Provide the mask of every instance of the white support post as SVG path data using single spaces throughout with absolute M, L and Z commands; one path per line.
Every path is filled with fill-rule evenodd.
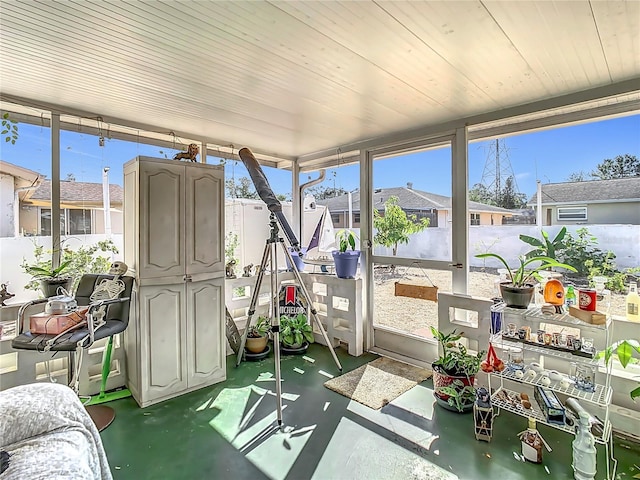
M 452 146 L 452 262 L 454 266 L 452 274 L 452 287 L 454 293 L 467 293 L 467 282 L 469 274 L 469 261 L 468 257 L 469 233 L 468 186 L 468 127 L 456 128 Z
M 56 113 L 51 113 L 51 168 L 52 172 L 51 177 L 51 225 L 52 247 L 52 267 L 57 268 L 60 264 L 61 240 L 60 211 L 60 115 Z

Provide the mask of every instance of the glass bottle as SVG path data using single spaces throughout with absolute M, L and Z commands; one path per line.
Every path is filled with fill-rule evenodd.
M 636 322 L 640 322 L 640 297 L 638 293 L 637 287 L 637 283 L 631 282 L 629 285 L 629 292 L 626 297 L 626 316 L 627 320 Z
M 606 289 L 606 283 L 608 278 L 604 276 L 594 276 L 592 280 L 594 283 L 594 287 L 596 291 L 596 308 L 601 312 L 607 315 L 610 313 L 611 301 L 611 294 L 610 290 Z
M 576 304 L 576 297 L 575 290 L 573 286 L 574 285 L 569 285 L 566 292 L 565 299 L 565 303 L 567 307 L 571 306 Z

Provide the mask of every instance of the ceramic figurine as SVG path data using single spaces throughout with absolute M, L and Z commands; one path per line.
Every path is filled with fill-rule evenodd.
M 9 293 L 7 289 L 7 283 L 2 283 L 0 286 L 0 305 L 2 306 L 6 306 L 4 301 L 15 296 L 15 294 Z
M 230 279 L 237 278 L 235 272 L 234 268 L 237 262 L 235 262 L 237 261 L 232 259 L 226 264 L 225 269 L 225 276 Z
M 173 158 L 175 160 L 187 159 L 193 162 L 196 162 L 196 157 L 199 152 L 199 148 L 197 144 L 193 143 L 188 146 L 187 152 L 181 152 L 175 155 Z
M 243 277 L 249 277 L 252 275 L 252 271 L 254 267 L 254 264 L 249 264 L 243 268 Z

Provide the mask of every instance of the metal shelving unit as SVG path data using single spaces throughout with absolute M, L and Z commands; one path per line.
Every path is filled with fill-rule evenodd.
M 544 385 L 541 381 L 544 372 L 537 373 L 535 377 L 516 378 L 515 371 L 506 369 L 501 372 L 488 373 L 489 387 L 492 392 L 492 404 L 498 409 L 496 416 L 503 410 L 525 417 L 534 418 L 537 422 L 575 435 L 574 427 L 568 425 L 549 422 L 531 395 L 531 409 L 526 409 L 520 402 L 513 400 L 518 398 L 519 393 L 505 386 L 505 381 L 533 389 L 537 386 L 542 386 L 562 395 L 598 406 L 604 410 L 603 429 L 602 435 L 595 438 L 598 444 L 604 445 L 607 458 L 607 480 L 612 479 L 615 474 L 616 461 L 613 455 L 612 427 L 609 418 L 609 406 L 611 402 L 613 391 L 610 384 L 611 378 L 611 367 L 609 366 L 600 382 L 596 383 L 594 393 L 575 388 L 573 381 L 566 387 L 561 385 L 561 381 L 551 381 L 551 385 Z M 503 314 L 503 326 L 513 322 L 519 327 L 528 325 L 534 333 L 542 323 L 579 329 L 582 337 L 593 337 L 596 350 L 603 350 L 611 343 L 611 321 L 610 317 L 603 326 L 588 324 L 565 313 L 552 315 L 542 314 L 539 307 L 533 306 L 525 310 L 510 308 L 505 308 Z M 598 359 L 573 354 L 568 350 L 560 350 L 539 345 L 513 338 L 505 337 L 501 332 L 491 336 L 490 340 L 494 347 L 505 352 L 517 348 L 541 358 L 539 363 L 544 364 L 544 358 L 569 364 L 573 362 L 596 366 L 600 364 Z M 499 394 L 502 390 L 510 401 L 505 401 Z M 492 385 L 493 381 L 498 380 L 498 385 Z

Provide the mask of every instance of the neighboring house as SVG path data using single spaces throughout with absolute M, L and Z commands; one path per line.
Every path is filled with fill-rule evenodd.
M 20 203 L 34 191 L 40 184 L 43 180 L 44 176 L 34 171 L 6 162 L 0 160 L 0 237 L 13 237 L 19 235 L 19 223 L 17 220 L 20 216 Z
M 408 182 L 407 187 L 399 187 L 380 189 L 375 190 L 373 196 L 373 208 L 383 214 L 386 201 L 392 196 L 397 197 L 399 206 L 409 215 L 415 215 L 417 219 L 429 218 L 431 227 L 448 227 L 451 220 L 451 198 L 449 197 L 412 189 L 412 184 Z M 470 225 L 502 225 L 504 218 L 512 217 L 514 212 L 507 209 L 471 201 L 469 205 L 470 218 L 469 219 Z M 319 200 L 317 203 L 328 206 L 335 227 L 348 227 L 349 193 L 336 197 Z M 353 192 L 351 195 L 352 225 L 356 229 L 360 224 L 360 192 Z
M 0 237 L 51 235 L 51 182 L 39 173 L 4 161 L 0 161 Z M 63 235 L 96 234 L 104 234 L 105 230 L 102 183 L 77 182 L 73 181 L 60 181 L 61 231 Z M 123 219 L 122 215 L 123 199 L 123 190 L 120 185 L 109 184 L 111 233 L 118 234 L 123 233 Z
M 103 183 L 97 183 L 70 181 L 60 181 L 61 230 L 63 235 L 96 234 L 105 234 L 103 199 Z M 39 187 L 24 198 L 21 203 L 20 214 L 20 229 L 26 235 L 51 235 L 51 180 L 43 180 Z M 109 184 L 111 227 L 111 234 L 123 234 L 123 189 L 120 185 Z
M 542 215 L 542 225 L 610 224 L 640 224 L 640 177 L 628 177 L 619 179 L 586 181 L 582 182 L 550 183 L 541 185 Z M 537 195 L 533 195 L 529 200 L 528 205 L 537 209 Z

